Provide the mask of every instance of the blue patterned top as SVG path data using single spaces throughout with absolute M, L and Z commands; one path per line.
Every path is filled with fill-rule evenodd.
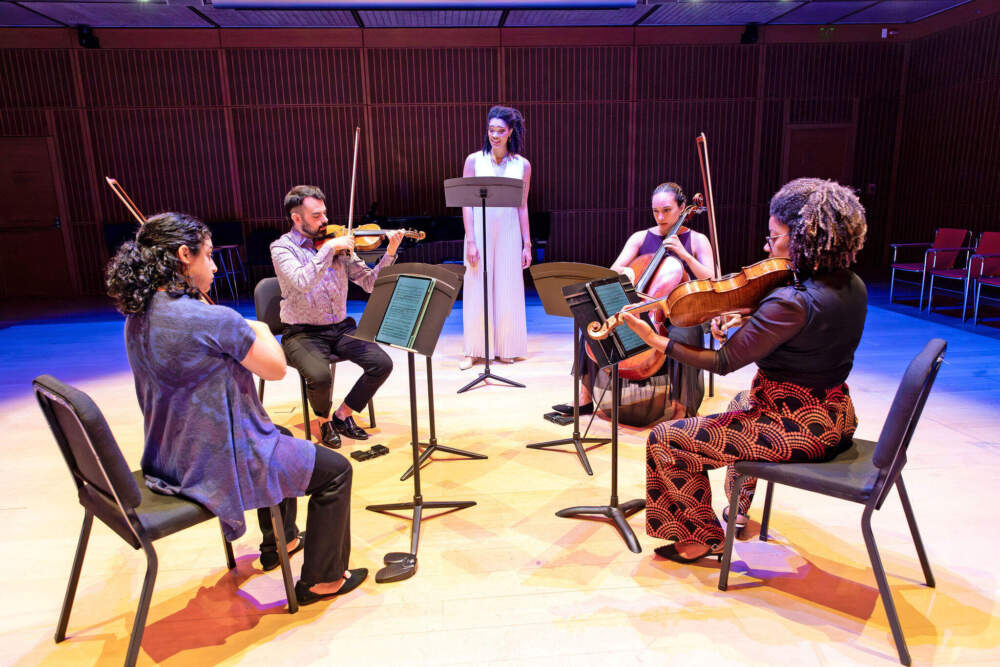
M 279 433 L 258 401 L 252 374 L 241 365 L 257 336 L 241 315 L 228 307 L 207 304 L 186 296 L 175 298 L 158 291 L 144 315 L 127 317 L 125 328 L 127 355 L 133 372 L 138 400 L 145 419 L 145 448 L 141 462 L 148 486 L 156 492 L 181 495 L 198 501 L 220 518 L 226 538 L 233 541 L 246 531 L 244 511 L 278 503 L 284 498 L 304 495 L 315 463 L 315 445 Z

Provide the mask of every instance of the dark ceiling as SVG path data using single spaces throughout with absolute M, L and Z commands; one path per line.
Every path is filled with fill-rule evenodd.
M 297 9 L 234 9 L 215 7 L 210 0 L 74 0 L 0 0 L 0 27 L 42 27 L 86 25 L 103 28 L 298 28 L 305 27 L 360 28 L 614 26 L 677 26 L 742 25 L 753 22 L 763 25 L 794 25 L 899 24 L 915 22 L 965 3 L 970 0 L 705 0 L 638 1 L 634 7 L 611 9 L 403 9 L 399 10 Z

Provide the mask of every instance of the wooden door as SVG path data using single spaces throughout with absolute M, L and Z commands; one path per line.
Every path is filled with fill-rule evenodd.
M 2 137 L 0 141 L 0 219 L 0 296 L 10 297 L 27 296 L 72 296 L 76 291 L 72 283 L 60 205 L 54 173 L 54 152 L 50 137 Z
M 785 129 L 782 183 L 801 177 L 810 177 L 831 179 L 848 186 L 852 185 L 853 176 L 854 148 L 856 130 L 854 123 L 830 125 L 787 125 Z

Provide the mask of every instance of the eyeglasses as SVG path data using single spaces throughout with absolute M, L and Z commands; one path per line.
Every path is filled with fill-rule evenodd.
M 769 235 L 765 236 L 765 243 L 769 246 L 773 246 L 775 240 L 784 237 L 789 236 L 790 233 L 783 233 L 785 234 L 773 235 Z

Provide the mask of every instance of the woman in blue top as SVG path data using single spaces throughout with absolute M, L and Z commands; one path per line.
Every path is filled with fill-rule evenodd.
M 281 503 L 289 550 L 302 549 L 304 539 L 295 528 L 296 496 L 310 495 L 304 563 L 295 591 L 300 605 L 354 590 L 368 574 L 364 568 L 347 570 L 350 547 L 350 499 L 352 470 L 346 459 L 333 451 L 280 433 L 265 413 L 254 390 L 253 373 L 269 381 L 283 378 L 286 367 L 283 351 L 265 324 L 245 319 L 232 309 L 208 303 L 203 296 L 211 287 L 215 270 L 210 232 L 202 222 L 180 213 L 163 213 L 150 218 L 139 230 L 135 240 L 123 244 L 107 267 L 107 291 L 126 318 L 125 331 L 127 353 L 145 423 L 145 446 L 141 464 L 149 487 L 161 493 L 182 495 L 198 501 L 220 518 L 226 539 L 233 540 L 245 533 L 244 511 Z M 278 560 L 267 512 L 263 509 L 258 515 L 265 535 L 261 558 L 264 569 L 277 568 Z

